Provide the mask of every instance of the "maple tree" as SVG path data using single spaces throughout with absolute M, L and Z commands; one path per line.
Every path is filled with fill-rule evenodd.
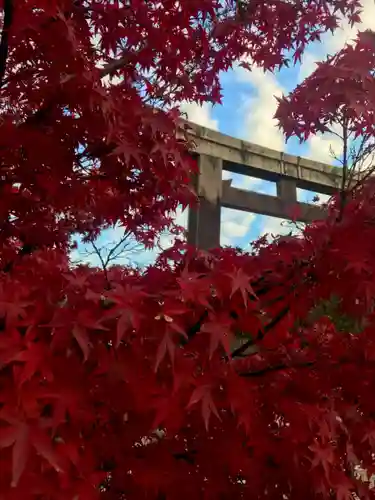
M 326 61 L 319 63 L 313 73 L 289 95 L 279 99 L 279 105 L 275 117 L 279 119 L 287 137 L 294 135 L 305 141 L 312 134 L 320 133 L 333 135 L 339 138 L 342 148 L 339 155 L 333 150 L 333 154 L 343 168 L 343 174 L 341 190 L 343 194 L 354 184 L 359 170 L 366 170 L 366 176 L 371 175 L 375 148 L 374 138 L 375 126 L 375 110 L 374 106 L 375 86 L 374 76 L 375 66 L 375 34 L 368 30 L 358 34 L 354 43 L 348 44 L 338 53 L 333 56 L 329 56 Z
M 338 25 L 339 15 L 357 23 L 360 7 L 358 0 L 251 1 L 245 2 L 202 0 L 167 1 L 3 0 L 0 48 L 1 150 L 0 321 L 0 499 L 58 499 L 207 498 L 350 498 L 352 491 L 363 497 L 375 495 L 354 473 L 358 465 L 372 475 L 374 439 L 374 271 L 374 182 L 370 179 L 353 190 L 340 219 L 341 199 L 332 200 L 327 219 L 307 226 L 301 238 L 256 245 L 253 255 L 229 248 L 200 253 L 180 242 L 160 255 L 155 265 L 142 271 L 116 265 L 104 270 L 70 266 L 71 236 L 79 234 L 91 242 L 104 229 L 119 224 L 147 247 L 166 228 L 173 228 L 173 211 L 196 200 L 189 181 L 197 166 L 187 153 L 188 143 L 178 132 L 178 101 L 220 102 L 219 72 L 229 69 L 235 61 L 255 63 L 271 70 L 300 57 L 307 44 Z M 360 333 L 339 329 L 324 314 L 311 316 L 312 309 L 334 294 L 340 297 L 340 309 L 361 323 Z M 246 340 L 233 348 L 233 339 L 240 334 Z M 292 129 L 282 112 L 286 134 Z
M 326 61 L 317 64 L 315 71 L 289 95 L 278 99 L 279 105 L 275 116 L 288 137 L 295 135 L 302 141 L 307 139 L 313 134 L 327 134 L 338 141 L 340 151 L 336 151 L 330 146 L 331 156 L 342 166 L 342 179 L 340 189 L 340 208 L 338 216 L 342 217 L 348 198 L 357 185 L 374 173 L 375 165 L 374 119 L 375 113 L 375 82 L 374 78 L 375 64 L 375 34 L 368 30 L 358 34 L 356 38 L 336 54 L 328 57 Z M 348 321 L 352 329 L 358 328 L 358 321 L 354 322 L 341 311 L 337 315 L 337 307 L 340 302 L 340 297 L 334 297 L 318 306 L 339 323 L 348 326 Z

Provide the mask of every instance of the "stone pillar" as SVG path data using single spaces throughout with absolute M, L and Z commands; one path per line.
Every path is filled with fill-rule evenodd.
M 221 246 L 220 245 L 221 207 L 222 187 L 222 160 L 208 155 L 200 155 L 199 160 L 199 175 L 194 186 L 199 197 L 199 206 L 194 210 L 190 208 L 188 218 L 188 243 L 203 250 L 207 250 Z
M 283 200 L 286 204 L 290 205 L 294 205 L 297 201 L 297 190 L 296 181 L 293 179 L 284 178 L 277 181 L 277 196 Z

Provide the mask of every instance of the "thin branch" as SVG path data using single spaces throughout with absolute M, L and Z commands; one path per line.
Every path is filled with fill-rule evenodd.
M 375 164 L 373 167 L 366 172 L 366 174 L 361 177 L 353 187 L 351 187 L 350 192 L 354 192 L 358 187 L 370 177 L 374 174 L 375 170 Z
M 356 152 L 352 157 L 352 165 L 354 168 L 361 159 L 365 153 L 365 151 L 364 153 L 366 143 L 369 137 L 369 136 L 365 134 L 365 135 L 362 136 L 362 139 L 358 148 Z
M 91 244 L 100 261 L 105 277 L 105 279 L 109 287 L 110 287 L 110 283 L 108 277 L 107 264 L 104 260 L 101 253 L 99 248 L 97 246 L 93 240 L 89 242 L 91 243 Z
M 300 363 L 296 365 L 290 365 L 286 363 L 282 363 L 275 365 L 266 367 L 262 369 L 254 371 L 239 373 L 240 376 L 245 377 L 260 377 L 273 372 L 281 371 L 289 369 L 303 368 L 307 368 L 315 365 L 316 361 L 310 361 L 308 362 Z
M 277 364 L 273 365 L 257 370 L 246 372 L 237 373 L 240 376 L 249 378 L 252 377 L 260 377 L 274 372 L 288 370 L 293 370 L 307 368 L 311 368 L 312 366 L 316 366 L 319 361 L 322 361 L 322 359 L 309 360 L 311 361 L 298 362 L 295 364 L 290 364 L 285 362 L 281 362 Z M 345 358 L 344 359 L 334 360 L 327 360 L 331 361 L 330 366 L 332 368 L 336 368 L 341 369 L 342 366 L 347 365 L 354 364 L 358 366 L 360 361 L 351 359 Z M 370 360 L 366 363 L 371 366 L 374 366 L 374 361 Z M 360 360 L 361 367 L 363 367 L 364 360 Z
M 6 70 L 7 61 L 9 49 L 9 32 L 12 24 L 14 7 L 13 4 L 13 0 L 4 0 L 4 8 L 3 25 L 1 38 L 0 45 L 0 89 L 2 86 L 4 77 Z
M 366 134 L 361 137 L 360 145 L 356 148 L 352 145 L 350 154 L 351 162 L 351 167 L 348 166 L 348 175 L 346 181 L 346 196 L 350 193 L 352 193 L 365 181 L 371 176 L 372 176 L 375 170 L 375 142 L 372 141 L 372 135 Z M 373 160 L 368 163 L 372 163 L 372 165 L 364 170 L 362 168 L 366 160 L 370 160 L 370 156 Z
M 126 248 L 120 248 L 126 241 L 131 235 L 129 231 L 125 231 L 124 234 L 118 243 L 113 247 L 112 247 L 107 256 L 106 262 L 108 267 L 109 263 L 114 260 L 118 258 L 125 249 Z
M 343 137 L 339 134 L 331 129 L 327 129 L 329 130 L 327 131 L 333 135 L 337 136 L 340 140 L 343 140 Z
M 128 63 L 130 59 L 128 55 L 127 55 L 117 59 L 115 59 L 108 63 L 101 69 L 100 70 L 100 78 L 103 78 L 108 75 L 120 69 Z
M 343 213 L 345 206 L 347 197 L 346 186 L 348 174 L 348 148 L 349 144 L 348 135 L 348 123 L 349 121 L 344 111 L 342 123 L 343 135 L 343 150 L 342 169 L 343 171 L 342 176 L 342 180 L 340 194 L 340 203 L 339 212 L 337 220 L 339 221 L 342 219 Z
M 345 119 L 343 122 L 343 162 L 342 160 L 343 169 L 342 184 L 341 189 L 342 193 L 344 193 L 346 188 L 346 182 L 348 166 L 348 121 Z
M 259 331 L 255 339 L 250 339 L 246 342 L 234 350 L 231 355 L 231 358 L 240 357 L 246 350 L 255 345 L 258 341 L 263 339 L 265 335 L 275 327 L 288 313 L 290 309 L 290 306 L 286 306 L 280 310 L 264 328 Z
M 232 352 L 230 357 L 226 355 L 223 356 L 223 360 L 228 361 L 233 358 L 243 356 L 245 352 L 252 347 L 255 347 L 257 342 L 263 338 L 268 333 L 287 315 L 290 309 L 290 305 L 285 305 L 263 328 L 259 330 L 256 337 L 248 340 Z M 263 295 L 265 295 L 274 288 L 281 285 L 280 281 L 275 282 L 267 281 L 267 277 L 273 273 L 272 269 L 264 272 L 263 276 L 249 283 L 254 290 L 258 298 Z M 208 319 L 208 310 L 206 309 L 196 322 L 190 327 L 187 333 L 187 339 L 181 341 L 182 345 L 185 345 L 199 333 L 206 320 Z M 269 306 L 286 299 L 286 294 L 292 292 L 289 289 L 286 293 L 272 299 L 264 304 L 263 309 L 267 308 Z M 297 261 L 296 264 L 297 270 L 301 271 L 305 267 L 312 264 L 307 260 Z M 296 269 L 292 268 L 289 275 L 284 279 L 282 284 L 285 284 L 285 281 L 289 279 L 293 279 Z M 239 316 L 233 310 L 230 314 L 234 320 Z M 254 299 L 251 295 L 250 300 Z M 246 353 L 248 356 L 250 353 Z
M 351 155 L 351 160 L 352 165 L 349 170 L 349 174 L 347 182 L 348 186 L 351 186 L 358 166 L 363 165 L 364 162 L 372 152 L 375 147 L 375 145 L 367 142 L 371 140 L 371 136 L 367 134 L 363 135 L 359 146 L 356 150 L 353 145 L 353 151 Z
M 112 262 L 120 258 L 122 253 L 123 255 L 125 252 L 132 253 L 138 250 L 138 246 L 140 250 L 140 245 L 135 242 L 132 247 L 131 242 L 127 242 L 131 235 L 130 231 L 126 230 L 120 239 L 117 243 L 114 242 L 100 247 L 97 245 L 94 239 L 90 239 L 89 244 L 92 246 L 93 250 L 92 252 L 87 251 L 82 254 L 88 256 L 95 255 L 98 257 L 101 267 L 104 273 L 105 279 L 109 288 L 111 287 L 109 276 L 109 267 Z

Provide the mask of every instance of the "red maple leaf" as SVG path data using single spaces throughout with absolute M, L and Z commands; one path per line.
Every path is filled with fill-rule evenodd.
M 116 304 L 107 313 L 107 317 L 118 317 L 117 322 L 116 345 L 118 348 L 126 331 L 130 328 L 139 328 L 142 313 L 139 312 L 141 303 L 149 295 L 140 287 L 134 287 L 127 285 L 118 284 L 116 290 L 107 294 L 108 300 Z
M 229 274 L 229 276 L 232 280 L 232 285 L 231 298 L 238 290 L 242 295 L 243 301 L 245 306 L 248 304 L 249 296 L 257 298 L 257 297 L 251 285 L 251 279 L 241 268 L 236 270 L 233 274 Z
M 205 322 L 201 329 L 201 333 L 206 333 L 210 335 L 209 354 L 210 360 L 215 352 L 218 348 L 221 344 L 227 356 L 230 356 L 231 350 L 231 342 L 234 336 L 231 330 L 233 321 L 224 313 L 216 316 L 209 316 L 209 321 Z
M 335 463 L 335 457 L 334 450 L 329 442 L 324 445 L 324 446 L 316 442 L 308 447 L 313 452 L 313 457 L 311 461 L 312 463 L 312 468 L 320 466 L 323 468 L 325 476 L 328 480 L 330 476 L 330 472 Z
M 210 385 L 199 385 L 193 392 L 189 401 L 187 408 L 189 408 L 200 402 L 202 406 L 202 414 L 205 425 L 207 432 L 209 428 L 209 423 L 210 417 L 212 413 L 220 420 L 220 416 L 214 403 L 212 396 L 211 390 L 212 390 Z
M 62 457 L 56 451 L 52 445 L 51 439 L 43 432 L 35 427 L 31 428 L 25 423 L 15 421 L 12 417 L 12 425 L 4 428 L 0 428 L 0 448 L 4 448 L 12 446 L 12 487 L 16 487 L 25 469 L 29 455 L 31 446 L 58 472 L 62 472 Z M 7 418 L 5 414 L 0 414 L 1 419 Z

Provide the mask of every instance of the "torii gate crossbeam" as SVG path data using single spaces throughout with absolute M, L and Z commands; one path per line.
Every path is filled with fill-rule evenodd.
M 308 190 L 323 194 L 332 195 L 341 187 L 342 173 L 340 168 L 284 153 L 237 139 L 186 121 L 190 128 L 189 135 L 196 145 L 192 154 L 197 155 L 200 173 L 194 185 L 199 197 L 200 202 L 198 210 L 189 210 L 188 225 L 188 242 L 202 249 L 208 249 L 220 246 L 221 207 L 223 207 L 288 219 L 293 205 L 298 205 L 300 214 L 299 221 L 306 222 L 323 218 L 325 213 L 321 207 L 306 203 L 297 202 L 297 188 Z M 277 186 L 277 197 L 232 187 L 230 180 L 223 180 L 222 175 L 223 170 L 275 182 Z

